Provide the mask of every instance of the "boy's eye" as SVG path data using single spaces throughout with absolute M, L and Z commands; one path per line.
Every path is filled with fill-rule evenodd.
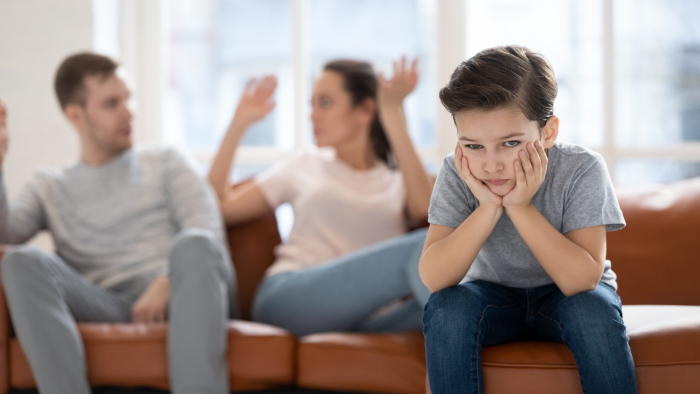
M 507 141 L 503 144 L 508 147 L 513 147 L 519 145 L 520 142 L 518 141 Z
M 482 145 L 474 144 L 466 144 L 465 146 L 470 149 L 472 149 L 474 150 L 482 148 Z
M 326 108 L 330 107 L 331 103 L 331 100 L 327 98 L 322 98 L 319 100 L 319 104 L 321 108 Z

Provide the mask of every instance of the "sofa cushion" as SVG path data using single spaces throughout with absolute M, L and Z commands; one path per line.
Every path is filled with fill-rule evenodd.
M 675 393 L 696 393 L 700 383 L 700 306 L 623 306 L 623 314 L 636 367 L 639 392 L 648 394 Z M 563 344 L 540 342 L 518 342 L 497 346 L 485 347 L 482 353 L 482 362 L 485 384 L 488 393 L 582 393 L 574 357 Z
M 298 385 L 309 388 L 386 393 L 424 393 L 424 353 L 421 333 L 389 335 L 333 334 L 317 334 L 301 338 L 298 353 Z M 636 366 L 640 393 L 650 394 L 675 393 L 696 393 L 700 383 L 700 306 L 623 306 L 623 313 Z M 483 348 L 482 362 L 486 393 L 491 394 L 511 393 L 564 394 L 582 392 L 574 358 L 565 345 L 551 342 L 517 342 Z
M 398 334 L 377 334 L 329 333 L 315 334 L 300 338 L 297 360 L 297 385 L 303 388 L 381 393 L 410 394 L 424 394 L 425 374 L 426 374 L 423 335 L 419 332 Z
M 150 387 L 164 389 L 169 388 L 166 343 L 167 325 L 121 324 L 106 324 L 82 323 L 78 325 L 82 336 L 88 361 L 88 376 L 91 386 Z M 238 391 L 264 389 L 291 385 L 294 380 L 294 362 L 295 338 L 285 330 L 264 324 L 242 321 L 230 321 L 228 325 L 229 341 L 228 357 L 231 383 L 231 390 Z M 36 387 L 30 368 L 16 338 L 10 341 L 10 383 L 14 388 L 23 389 Z
M 643 304 L 668 305 L 700 305 L 700 293 L 697 279 L 700 275 L 700 265 L 698 261 L 697 245 L 700 232 L 700 177 L 665 185 L 633 186 L 618 188 L 616 193 L 628 227 L 621 230 L 607 233 L 607 257 L 612 261 L 612 269 L 618 274 L 619 294 L 624 305 Z

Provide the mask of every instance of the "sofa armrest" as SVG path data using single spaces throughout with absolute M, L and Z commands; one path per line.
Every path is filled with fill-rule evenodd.
M 4 394 L 8 392 L 9 388 L 9 354 L 10 320 L 9 313 L 0 276 L 0 394 Z M 7 246 L 3 245 L 0 248 L 0 264 L 1 266 L 2 259 L 7 248 Z

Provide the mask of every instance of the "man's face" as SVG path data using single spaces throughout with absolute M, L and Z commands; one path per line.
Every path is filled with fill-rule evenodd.
M 81 127 L 90 149 L 98 149 L 103 152 L 116 155 L 132 147 L 132 110 L 130 100 L 131 92 L 123 78 L 116 73 L 106 77 L 96 76 L 87 76 L 84 80 L 86 98 L 84 107 L 82 108 Z
M 546 138 L 546 133 L 541 133 L 537 122 L 528 120 L 522 112 L 516 107 L 511 106 L 492 110 L 472 110 L 462 111 L 455 114 L 455 119 L 460 147 L 468 161 L 470 170 L 473 176 L 487 185 L 494 194 L 504 196 L 515 187 L 516 181 L 514 164 L 518 158 L 518 152 L 524 150 L 527 154 L 526 143 L 538 141 L 546 148 L 550 148 L 554 141 Z

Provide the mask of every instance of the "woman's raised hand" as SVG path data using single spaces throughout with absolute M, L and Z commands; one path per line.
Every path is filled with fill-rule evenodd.
M 275 102 L 271 100 L 277 85 L 277 78 L 273 75 L 266 75 L 260 79 L 252 78 L 248 80 L 234 115 L 233 121 L 245 126 L 262 119 L 274 108 Z
M 382 71 L 380 71 L 378 77 L 379 86 L 378 93 L 378 98 L 381 104 L 401 104 L 406 96 L 412 92 L 417 84 L 418 78 L 417 65 L 418 59 L 414 57 L 409 67 L 405 56 L 398 61 L 393 61 L 393 76 L 391 80 L 386 80 Z

